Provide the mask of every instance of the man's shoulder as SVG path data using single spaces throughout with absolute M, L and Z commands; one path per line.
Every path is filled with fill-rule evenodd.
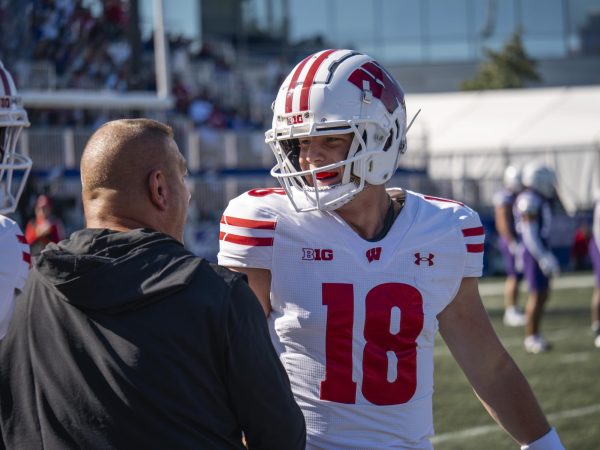
M 2 249 L 2 254 L 10 253 L 10 249 L 17 249 L 20 251 L 27 249 L 28 252 L 28 246 L 23 233 L 19 225 L 14 221 L 6 216 L 0 215 L 0 246 Z
M 7 234 L 15 231 L 20 232 L 21 230 L 18 224 L 13 220 L 8 217 L 1 214 L 0 215 L 0 233 L 5 233 Z
M 407 200 L 412 199 L 412 201 L 418 203 L 420 208 L 426 213 L 432 215 L 439 214 L 443 216 L 448 215 L 454 215 L 458 216 L 466 214 L 473 215 L 477 215 L 476 212 L 463 202 L 457 200 L 420 193 L 407 191 Z
M 515 202 L 516 195 L 510 191 L 506 189 L 502 189 L 495 192 L 492 200 L 495 207 L 510 206 Z
M 432 233 L 432 230 L 448 230 L 453 229 L 465 236 L 475 234 L 480 235 L 484 234 L 481 222 L 478 213 L 465 204 L 456 200 L 407 191 L 406 204 L 409 214 L 414 215 L 412 230 L 427 230 L 426 232 Z
M 259 188 L 247 191 L 231 200 L 228 205 L 223 215 L 222 222 L 229 220 L 243 219 L 258 220 L 275 220 L 281 215 L 289 214 L 294 211 L 290 203 L 284 190 L 280 188 Z
M 526 190 L 519 194 L 516 200 L 516 209 L 522 213 L 528 213 L 532 214 L 538 212 L 545 200 L 542 196 L 535 192 L 530 190 Z
M 20 290 L 24 284 L 26 278 L 29 270 L 31 260 L 29 247 L 19 226 L 16 222 L 5 216 L 0 215 L 0 273 L 11 274 L 11 283 Z

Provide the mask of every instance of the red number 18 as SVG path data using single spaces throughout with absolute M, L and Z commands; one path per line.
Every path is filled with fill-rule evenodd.
M 416 340 L 423 327 L 422 297 L 418 290 L 412 286 L 401 283 L 386 283 L 374 287 L 367 294 L 365 301 L 365 313 L 364 336 L 366 342 L 362 360 L 362 395 L 370 402 L 377 405 L 388 405 L 405 403 L 414 395 L 417 383 L 416 350 Z M 356 403 L 356 384 L 352 378 L 352 340 L 354 308 L 354 297 L 353 284 L 325 283 L 322 287 L 322 303 L 327 306 L 326 350 L 326 377 L 321 383 L 320 399 L 344 403 Z M 396 379 L 388 382 L 388 354 L 391 350 L 396 356 Z M 400 312 L 399 332 L 392 333 L 391 329 L 392 311 L 396 307 Z

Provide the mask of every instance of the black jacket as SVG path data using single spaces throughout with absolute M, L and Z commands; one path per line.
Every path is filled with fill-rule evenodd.
M 294 401 L 286 374 L 272 346 L 263 311 L 242 276 L 194 256 L 177 241 L 161 233 L 145 230 L 122 232 L 89 229 L 74 233 L 68 240 L 49 245 L 36 262 L 23 292 L 17 299 L 16 310 L 6 338 L 0 342 L 0 426 L 4 445 L 10 449 L 242 449 L 241 436 L 243 430 L 250 448 L 302 449 L 305 443 L 305 419 Z

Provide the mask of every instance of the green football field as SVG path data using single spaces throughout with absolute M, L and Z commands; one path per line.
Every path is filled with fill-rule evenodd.
M 509 328 L 502 325 L 503 300 L 500 292 L 502 280 L 483 280 L 479 283 L 483 299 L 495 329 L 507 349 L 526 376 L 550 422 L 556 427 L 566 448 L 582 450 L 600 449 L 600 349 L 594 348 L 590 324 L 590 302 L 592 291 L 592 278 L 588 273 L 582 277 L 566 276 L 555 283 L 542 324 L 542 332 L 554 346 L 550 352 L 537 355 L 526 354 L 522 347 L 524 328 Z M 497 450 L 518 448 L 517 444 L 495 424 L 476 398 L 462 373 L 450 355 L 442 339 L 438 337 L 435 354 L 435 373 L 434 418 L 436 435 L 433 440 L 436 450 L 461 450 L 476 449 Z M 527 299 L 522 293 L 521 304 Z

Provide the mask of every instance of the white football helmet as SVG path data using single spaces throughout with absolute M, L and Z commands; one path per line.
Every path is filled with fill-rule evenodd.
M 14 212 L 32 166 L 32 162 L 30 158 L 18 151 L 17 142 L 23 127 L 29 126 L 27 114 L 22 105 L 22 101 L 18 94 L 12 77 L 0 60 L 0 214 L 6 214 Z
M 545 197 L 551 199 L 555 194 L 556 176 L 553 170 L 543 165 L 536 163 L 530 163 L 524 166 L 522 174 L 522 180 L 523 186 L 536 191 Z
M 383 184 L 391 178 L 397 168 L 399 156 L 406 151 L 406 110 L 403 90 L 394 78 L 378 63 L 369 56 L 350 50 L 324 50 L 309 56 L 300 62 L 289 74 L 281 86 L 273 106 L 273 117 L 272 128 L 265 133 L 266 139 L 275 155 L 277 162 L 270 174 L 278 179 L 297 211 L 334 210 L 350 201 L 369 184 Z M 299 165 L 299 138 L 352 133 L 354 137 L 346 159 L 334 164 L 303 171 Z M 334 186 L 317 186 L 317 174 L 340 167 L 344 167 L 342 181 Z
M 506 168 L 504 172 L 503 181 L 504 187 L 513 193 L 517 193 L 521 191 L 523 187 L 522 180 L 522 171 L 519 167 L 510 165 Z

